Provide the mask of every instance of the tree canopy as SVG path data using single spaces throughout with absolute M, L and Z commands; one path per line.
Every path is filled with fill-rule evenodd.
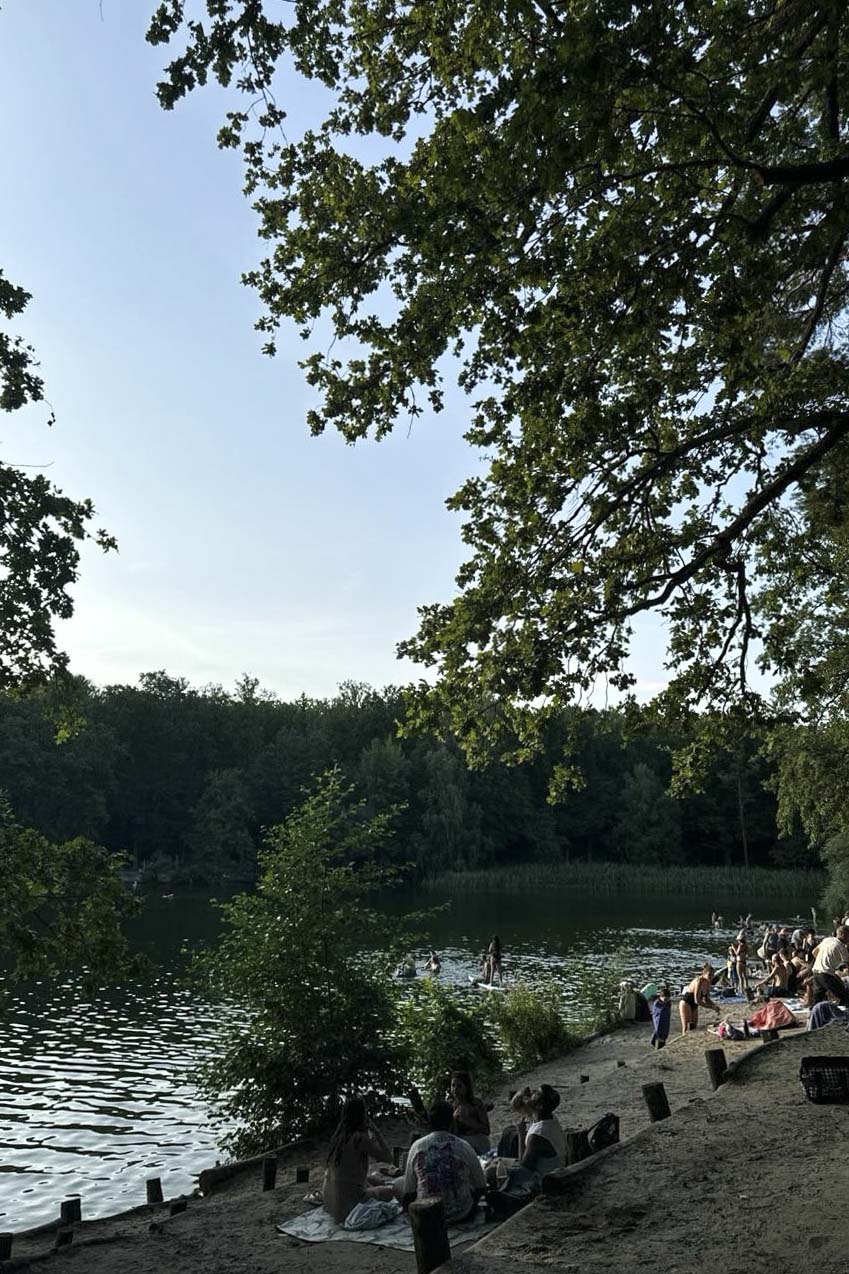
M 68 590 L 78 577 L 79 545 L 88 535 L 87 526 L 95 511 L 90 500 L 75 501 L 65 495 L 42 474 L 25 472 L 22 468 L 0 463 L 0 647 L 0 689 L 36 683 L 67 668 L 67 658 L 56 644 L 54 621 L 71 617 L 74 603 Z M 0 327 L 0 411 L 13 412 L 44 401 L 44 387 L 34 349 L 12 327 Z M 0 317 L 12 325 L 24 311 L 32 296 L 8 280 L 0 269 Z M 115 546 L 115 540 L 101 529 L 94 537 L 104 550 Z M 54 423 L 51 409 L 48 423 Z
M 164 0 L 153 17 L 148 39 L 179 45 L 157 92 L 166 109 L 212 78 L 243 93 L 221 128 L 220 145 L 241 148 L 268 255 L 247 278 L 265 305 L 259 325 L 273 353 L 280 323 L 294 323 L 309 346 L 303 365 L 317 396 L 309 427 L 335 426 L 352 442 L 443 405 L 444 377 L 455 374 L 468 399 L 468 439 L 489 464 L 448 502 L 462 513 L 469 553 L 454 600 L 422 607 L 420 630 L 401 649 L 440 674 L 434 687 L 423 683 L 415 705 L 421 723 L 451 728 L 474 757 L 495 744 L 516 759 L 538 746 L 547 717 L 604 682 L 627 694 L 634 682 L 627 658 L 637 617 L 659 611 L 669 624 L 670 705 L 760 708 L 749 679 L 753 658 L 778 683 L 779 706 L 816 720 L 845 708 L 847 457 L 846 251 L 849 238 L 846 9 L 830 0 L 653 0 L 636 6 L 616 0 L 318 0 L 284 9 L 261 0 Z M 328 90 L 324 122 L 296 136 L 285 117 L 288 85 L 299 74 Z

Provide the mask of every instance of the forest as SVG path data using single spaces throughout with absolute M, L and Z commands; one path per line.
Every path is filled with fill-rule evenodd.
M 661 726 L 647 711 L 635 725 L 617 711 L 571 709 L 550 725 L 543 753 L 522 766 L 495 761 L 481 770 L 469 768 L 458 745 L 421 733 L 399 738 L 398 723 L 404 716 L 403 690 L 347 682 L 333 698 L 283 701 L 244 676 L 231 693 L 216 685 L 198 688 L 161 671 L 142 674 L 137 685 L 95 686 L 79 678 L 73 684 L 73 724 L 68 728 L 68 692 L 47 687 L 27 696 L 7 692 L 0 697 L 0 783 L 18 820 L 58 843 L 81 835 L 127 857 L 130 864 L 152 878 L 197 884 L 253 879 L 264 829 L 280 823 L 300 804 L 317 775 L 337 767 L 374 813 L 397 805 L 394 839 L 374 855 L 381 865 L 411 864 L 417 877 L 526 862 L 619 862 L 656 864 L 819 866 L 818 858 L 801 836 L 779 837 L 770 768 L 754 735 L 712 757 L 699 790 L 677 797 L 668 794 L 673 752 L 688 744 L 686 733 Z M 568 731 L 583 786 L 549 803 L 549 783 Z

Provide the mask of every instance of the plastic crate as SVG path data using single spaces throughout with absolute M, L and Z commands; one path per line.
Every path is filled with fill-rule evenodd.
M 849 1056 L 829 1056 L 821 1055 L 802 1058 L 800 1066 L 800 1079 L 808 1099 L 818 1104 L 849 1102 Z

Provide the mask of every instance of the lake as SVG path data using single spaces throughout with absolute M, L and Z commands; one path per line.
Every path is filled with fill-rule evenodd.
M 215 1126 L 190 1080 L 190 1069 L 214 1048 L 223 1013 L 178 986 L 181 947 L 213 936 L 217 920 L 206 895 L 181 895 L 172 900 L 149 897 L 133 937 L 158 966 L 152 982 L 86 995 L 73 980 L 58 986 L 34 985 L 13 999 L 9 1016 L 0 1026 L 4 1038 L 0 1058 L 0 1230 L 18 1230 L 55 1218 L 64 1196 L 80 1193 L 85 1217 L 103 1216 L 145 1201 L 144 1180 L 161 1176 L 166 1198 L 191 1190 L 198 1172 L 223 1156 L 217 1145 L 223 1128 Z M 705 907 L 690 899 L 576 897 L 552 888 L 516 894 L 455 891 L 451 898 L 437 890 L 413 899 L 394 898 L 386 903 L 387 924 L 406 905 L 453 904 L 427 921 L 427 943 L 441 952 L 444 979 L 475 995 L 468 981 L 493 933 L 501 935 L 508 979 L 554 974 L 563 982 L 566 999 L 582 965 L 601 966 L 621 953 L 625 972 L 646 980 L 666 977 L 679 984 L 706 958 L 722 957 L 741 905 L 758 919 L 788 922 L 811 905 L 808 898 L 733 901 L 711 898 Z M 729 924 L 719 933 L 709 928 L 712 907 L 722 906 Z M 428 947 L 416 951 L 422 965 Z

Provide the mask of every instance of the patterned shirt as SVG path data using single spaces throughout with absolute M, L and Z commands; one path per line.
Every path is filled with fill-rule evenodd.
M 404 1182 L 404 1192 L 408 1195 L 415 1193 L 418 1198 L 441 1197 L 444 1203 L 446 1220 L 450 1221 L 462 1219 L 471 1211 L 474 1200 L 472 1189 L 485 1189 L 485 1177 L 479 1160 L 470 1144 L 450 1133 L 441 1131 L 431 1133 L 417 1140 L 410 1148 Z

